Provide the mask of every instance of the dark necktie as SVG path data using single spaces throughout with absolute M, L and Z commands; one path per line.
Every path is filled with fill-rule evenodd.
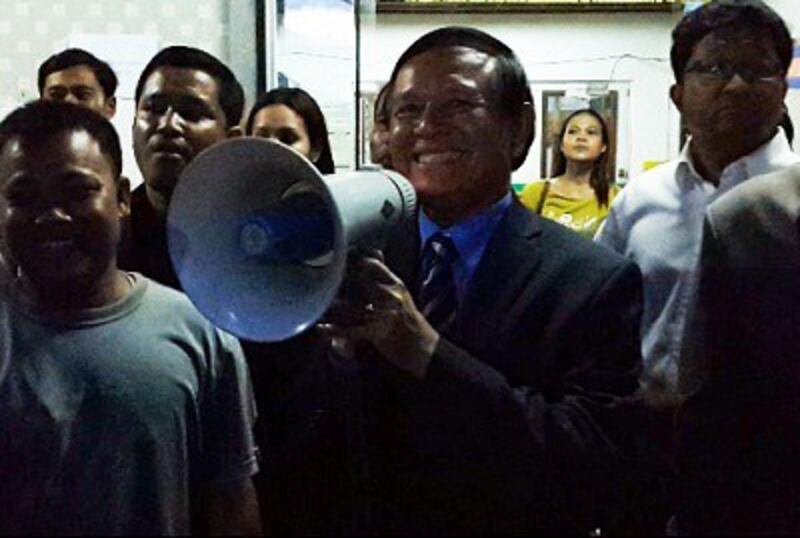
M 438 232 L 429 238 L 424 248 L 422 258 L 422 281 L 419 294 L 419 305 L 421 311 L 431 325 L 437 328 L 449 324 L 454 319 L 458 303 L 452 265 L 458 258 L 458 253 L 451 239 L 439 232 Z

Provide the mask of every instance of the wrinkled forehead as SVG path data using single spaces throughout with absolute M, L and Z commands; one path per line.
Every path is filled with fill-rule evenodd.
M 410 92 L 416 92 L 424 89 L 431 93 L 444 94 L 460 87 L 493 93 L 497 64 L 496 58 L 488 53 L 464 46 L 448 46 L 434 48 L 409 58 L 398 70 L 392 94 L 393 98 L 401 97 Z

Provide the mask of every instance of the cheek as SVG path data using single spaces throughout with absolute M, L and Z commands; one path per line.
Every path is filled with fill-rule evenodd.
M 185 130 L 185 137 L 194 150 L 195 155 L 205 149 L 225 139 L 226 135 L 225 130 L 215 126 L 204 126 Z
M 309 141 L 305 139 L 301 139 L 292 144 L 292 147 L 297 151 L 309 159 L 311 156 L 311 146 Z
M 396 129 L 390 133 L 386 133 L 385 139 L 386 149 L 392 159 L 393 165 L 398 172 L 407 176 L 410 168 L 413 152 L 413 137 L 403 129 Z

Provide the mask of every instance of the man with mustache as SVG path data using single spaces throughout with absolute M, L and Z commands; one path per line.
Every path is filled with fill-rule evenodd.
M 133 128 L 134 152 L 145 183 L 133 191 L 131 198 L 130 234 L 120 260 L 120 267 L 139 272 L 167 286 L 180 289 L 180 284 L 171 263 L 167 247 L 165 221 L 170 198 L 180 175 L 192 159 L 209 146 L 241 134 L 240 123 L 244 102 L 243 89 L 230 69 L 215 57 L 199 49 L 175 45 L 162 50 L 148 63 L 138 81 L 135 94 L 136 110 Z
M 791 150 L 783 132 L 778 127 L 783 115 L 783 103 L 787 88 L 785 77 L 792 58 L 793 42 L 783 20 L 760 0 L 717 0 L 704 5 L 684 17 L 674 29 L 671 61 L 676 80 L 669 94 L 682 115 L 691 138 L 677 158 L 634 179 L 613 202 L 607 219 L 595 240 L 638 263 L 644 277 L 644 307 L 642 331 L 644 366 L 643 383 L 647 396 L 654 405 L 669 407 L 677 402 L 697 384 L 692 366 L 682 364 L 681 356 L 692 356 L 694 341 L 686 335 L 696 302 L 703 217 L 707 205 L 728 190 L 752 177 L 774 171 L 800 161 Z

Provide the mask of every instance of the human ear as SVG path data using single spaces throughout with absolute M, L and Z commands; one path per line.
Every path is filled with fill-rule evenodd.
M 112 96 L 107 98 L 105 102 L 105 110 L 107 119 L 111 120 L 114 116 L 116 112 L 116 108 L 117 102 L 116 97 Z
M 683 87 L 681 83 L 675 83 L 670 88 L 670 97 L 673 103 L 682 114 L 682 99 Z
M 535 137 L 535 124 L 536 116 L 534 107 L 532 102 L 526 101 L 523 106 L 519 116 L 513 119 L 511 148 L 512 152 L 512 161 L 516 161 L 518 156 L 525 154 L 528 150 L 530 144 Z
M 120 176 L 117 186 L 117 201 L 119 209 L 119 214 L 120 218 L 127 218 L 130 214 L 130 201 L 131 199 L 130 182 L 128 178 L 124 176 Z

